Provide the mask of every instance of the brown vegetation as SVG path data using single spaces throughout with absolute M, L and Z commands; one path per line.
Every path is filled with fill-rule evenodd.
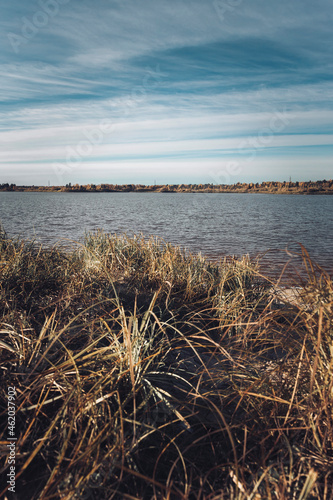
M 172 193 L 184 192 L 225 193 L 258 193 L 281 194 L 333 194 L 333 180 L 322 180 L 324 181 L 292 182 L 272 182 L 252 183 L 240 183 L 229 185 L 225 184 L 221 185 L 213 184 L 187 184 L 157 185 L 127 184 L 123 185 L 113 184 L 101 184 L 97 185 L 93 184 L 83 185 L 69 183 L 65 186 L 17 186 L 14 184 L 0 184 L 0 191 L 47 191 L 70 192 L 149 192 Z
M 332 320 L 333 286 L 330 278 L 312 263 L 303 248 L 304 264 L 308 271 L 308 280 L 298 283 L 297 300 L 289 301 L 278 287 L 272 296 L 272 283 L 258 275 L 258 267 L 247 258 L 211 263 L 200 256 L 194 256 L 155 238 L 116 236 L 99 233 L 88 235 L 85 244 L 68 253 L 11 240 L 2 232 L 0 240 L 0 352 L 1 356 L 0 413 L 0 496 L 7 495 L 8 445 L 8 387 L 15 387 L 16 421 L 16 499 L 35 500 L 67 499 L 228 500 L 293 499 L 332 500 L 333 470 L 333 329 Z

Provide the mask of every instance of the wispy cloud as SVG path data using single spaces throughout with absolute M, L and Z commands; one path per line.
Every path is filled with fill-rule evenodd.
M 112 133 L 104 134 L 99 144 L 94 144 L 91 154 L 84 156 L 75 172 L 77 182 L 87 178 L 86 166 L 92 164 L 97 177 L 102 179 L 107 163 L 123 179 L 151 177 L 156 170 L 170 180 L 181 168 L 190 176 L 188 165 L 196 161 L 192 176 L 207 181 L 207 164 L 232 159 L 245 163 L 249 144 L 256 150 L 255 160 L 244 164 L 243 174 L 254 179 L 263 174 L 262 165 L 263 157 L 272 174 L 264 177 L 279 178 L 285 174 L 280 166 L 284 162 L 302 178 L 311 176 L 310 167 L 299 170 L 299 161 L 308 166 L 309 150 L 319 158 L 315 166 L 330 178 L 329 160 L 332 156 L 333 111 L 332 10 L 330 0 L 318 0 L 315 6 L 310 0 L 290 2 L 241 2 L 220 17 L 213 2 L 173 0 L 148 0 L 140 4 L 133 0 L 107 2 L 100 0 L 94 2 L 71 0 L 59 3 L 57 13 L 48 17 L 47 21 L 15 51 L 9 35 L 23 36 L 24 23 L 37 23 L 39 11 L 46 12 L 46 0 L 32 3 L 15 0 L 4 7 L 2 16 L 0 93 L 2 104 L 0 111 L 1 176 L 5 182 L 20 174 L 23 183 L 43 184 L 45 171 L 56 182 L 51 162 L 65 163 L 69 148 L 76 149 L 104 120 L 113 125 Z M 287 117 L 281 129 L 273 130 L 271 140 L 267 142 L 269 130 L 277 113 Z M 171 168 L 173 160 L 178 169 Z M 142 170 L 144 160 L 148 165 Z

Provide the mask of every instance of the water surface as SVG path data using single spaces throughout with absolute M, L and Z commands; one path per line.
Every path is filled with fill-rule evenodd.
M 299 250 L 297 243 L 302 243 L 317 262 L 329 270 L 333 269 L 333 196 L 319 196 L 222 193 L 218 194 L 186 193 L 64 193 L 0 192 L 0 219 L 8 235 L 33 239 L 49 245 L 66 240 L 82 241 L 85 231 L 92 231 L 99 228 L 111 233 L 142 233 L 146 235 L 155 235 L 194 252 L 201 252 L 209 257 L 218 258 L 228 255 L 257 255 L 269 250 L 269 262 L 273 267 L 286 261 L 286 247 L 291 251 Z

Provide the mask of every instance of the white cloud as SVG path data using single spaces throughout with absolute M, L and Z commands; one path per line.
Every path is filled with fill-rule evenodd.
M 95 169 L 103 169 L 104 158 L 120 158 L 125 173 L 127 158 L 173 155 L 186 170 L 186 160 L 180 163 L 179 156 L 200 156 L 210 161 L 211 156 L 238 154 L 238 146 L 251 137 L 255 139 L 266 134 L 258 148 L 268 157 L 287 155 L 290 148 L 323 147 L 321 154 L 326 158 L 331 154 L 332 135 L 333 70 L 330 51 L 332 37 L 329 0 L 319 0 L 315 6 L 310 0 L 272 3 L 258 0 L 233 4 L 221 21 L 213 2 L 170 0 L 148 0 L 140 4 L 135 0 L 106 2 L 98 0 L 93 3 L 71 1 L 33 37 L 16 57 L 5 40 L 1 70 L 1 97 L 4 104 L 0 116 L 1 170 L 6 176 L 16 168 L 24 174 L 25 162 L 39 162 L 35 169 L 43 177 L 43 162 L 64 161 L 69 147 L 75 148 L 105 120 L 115 124 L 114 130 L 103 138 L 103 142 L 93 148 L 92 155 L 83 159 L 95 158 Z M 4 10 L 2 22 L 5 34 L 19 30 L 22 14 L 32 19 L 37 7 L 16 0 L 25 10 L 16 10 L 8 4 Z M 278 112 L 283 113 L 286 121 L 267 143 L 267 132 Z M 147 71 L 155 70 L 158 63 L 161 76 L 149 87 L 146 83 Z M 246 60 L 248 44 L 252 44 L 251 60 Z M 279 69 L 269 65 L 275 60 Z M 290 161 L 296 158 L 293 150 Z M 167 163 L 168 171 L 174 172 Z

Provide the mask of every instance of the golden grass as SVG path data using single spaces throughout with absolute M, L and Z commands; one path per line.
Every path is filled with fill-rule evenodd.
M 246 258 L 213 264 L 200 256 L 194 256 L 155 238 L 112 236 L 99 232 L 86 236 L 85 244 L 70 252 L 40 248 L 10 239 L 2 232 L 0 236 L 0 284 L 1 426 L 0 451 L 2 456 L 0 496 L 11 498 L 6 482 L 8 448 L 7 409 L 7 386 L 16 387 L 16 494 L 18 499 L 222 499 L 253 500 L 266 499 L 333 499 L 332 441 L 333 437 L 333 341 L 332 318 L 333 287 L 330 277 L 314 265 L 303 248 L 303 261 L 308 273 L 306 281 L 296 283 L 301 287 L 297 301 L 278 305 L 271 291 L 272 283 L 259 276 L 257 265 Z

